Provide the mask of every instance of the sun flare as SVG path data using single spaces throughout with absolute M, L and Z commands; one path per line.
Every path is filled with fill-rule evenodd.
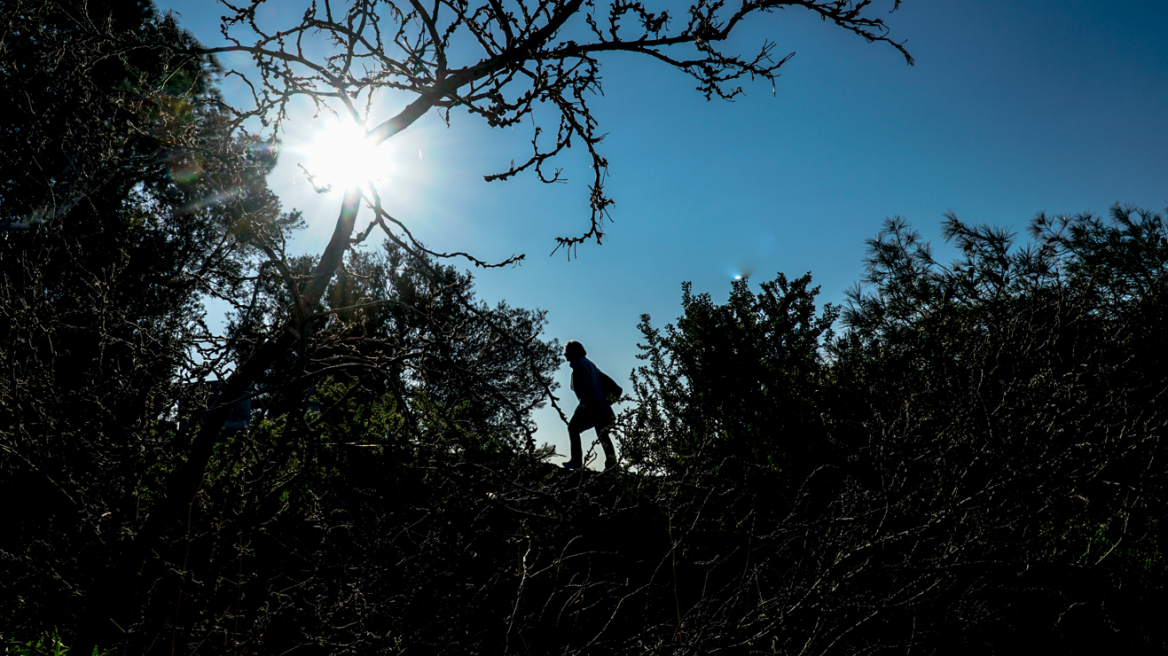
M 335 189 L 347 189 L 370 182 L 385 181 L 392 169 L 387 145 L 377 146 L 368 138 L 361 127 L 350 121 L 326 120 L 317 130 L 314 138 L 304 150 L 301 162 L 308 173 L 312 175 L 317 186 L 330 186 Z

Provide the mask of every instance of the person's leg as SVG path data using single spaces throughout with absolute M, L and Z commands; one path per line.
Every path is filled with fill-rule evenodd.
M 585 430 L 592 427 L 591 415 L 582 405 L 577 407 L 569 423 L 568 428 L 571 454 L 568 463 L 565 463 L 565 467 L 572 468 L 583 468 L 581 434 Z
M 606 457 L 604 465 L 605 472 L 617 466 L 617 459 L 614 447 L 609 435 L 609 430 L 606 425 L 605 427 L 596 427 L 597 436 Z
M 576 430 L 569 424 L 570 458 L 566 466 L 573 468 L 582 468 L 582 448 L 580 432 Z

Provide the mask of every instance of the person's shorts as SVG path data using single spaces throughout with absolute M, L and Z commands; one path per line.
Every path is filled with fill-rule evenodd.
M 615 417 L 610 408 L 606 414 L 603 410 L 596 412 L 581 404 L 576 409 L 569 423 L 569 428 L 578 433 L 595 428 L 604 428 L 612 423 Z

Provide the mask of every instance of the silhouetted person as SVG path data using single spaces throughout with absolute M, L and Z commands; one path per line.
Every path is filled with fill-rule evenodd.
M 570 460 L 562 466 L 569 469 L 581 469 L 583 465 L 582 459 L 581 432 L 590 429 L 595 429 L 606 458 L 604 467 L 606 471 L 614 468 L 617 463 L 614 447 L 608 435 L 608 428 L 615 419 L 615 414 L 605 396 L 605 387 L 602 383 L 602 379 L 606 378 L 587 357 L 584 347 L 578 341 L 572 340 L 565 345 L 565 357 L 572 366 L 571 388 L 577 396 L 579 403 L 569 423 L 569 433 L 571 452 Z

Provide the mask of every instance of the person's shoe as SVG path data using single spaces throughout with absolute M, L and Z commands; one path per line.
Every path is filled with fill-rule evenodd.
M 573 471 L 581 470 L 583 466 L 569 462 L 565 462 L 561 464 L 563 468 L 568 470 Z

